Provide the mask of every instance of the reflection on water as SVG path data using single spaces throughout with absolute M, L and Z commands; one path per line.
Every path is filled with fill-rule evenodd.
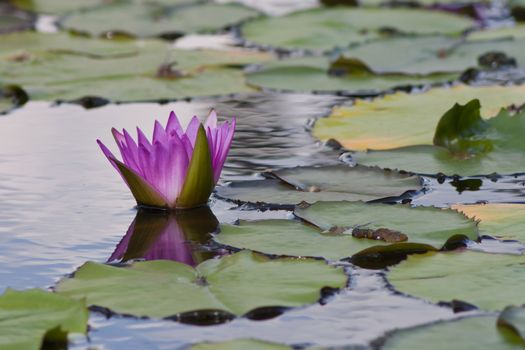
M 177 261 L 194 267 L 203 261 L 213 257 L 214 253 L 205 250 L 199 245 L 207 242 L 211 233 L 217 229 L 219 223 L 209 207 L 201 207 L 192 210 L 172 212 L 139 209 L 126 234 L 118 244 L 108 261 L 126 261 L 138 259 L 153 260 L 163 259 Z
M 517 175 L 515 176 L 507 176 L 489 177 L 485 176 L 475 177 L 453 178 L 441 178 L 443 179 L 429 178 L 424 179 L 429 189 L 425 195 L 412 200 L 412 204 L 416 205 L 446 207 L 456 203 L 468 204 L 483 203 L 525 203 L 525 175 Z

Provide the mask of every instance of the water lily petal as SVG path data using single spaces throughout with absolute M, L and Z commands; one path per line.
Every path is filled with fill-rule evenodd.
M 138 161 L 138 147 L 137 145 L 129 133 L 124 128 L 123 132 L 126 145 L 126 157 L 123 156 L 124 163 L 135 171 L 140 173 L 140 169 Z
M 217 128 L 217 115 L 214 109 L 211 109 L 204 126 L 206 130 L 207 129 L 209 128 L 213 129 Z
M 151 151 L 152 147 L 152 146 L 148 139 L 144 134 L 141 129 L 137 127 L 137 137 L 139 149 L 141 145 L 142 146 L 144 147 L 149 151 Z
M 173 135 L 173 133 L 176 133 L 180 138 L 184 133 L 183 129 L 175 113 L 172 111 L 170 114 L 166 127 L 166 131 L 169 135 Z
M 110 162 L 115 169 L 120 172 L 119 168 L 117 166 L 114 161 L 116 159 L 112 152 L 98 139 L 96 141 L 99 146 L 106 157 Z
M 156 120 L 154 126 L 153 139 L 152 143 L 155 144 L 156 142 L 160 142 L 166 146 L 167 146 L 168 140 L 168 135 L 159 121 Z
M 213 165 L 214 179 L 215 183 L 219 180 L 221 172 L 225 162 L 231 146 L 236 126 L 236 121 L 233 117 L 231 125 L 226 122 L 222 127 L 219 133 L 218 138 L 218 145 L 216 153 L 213 160 Z
M 191 120 L 187 128 L 185 133 L 191 143 L 193 149 L 195 146 L 197 133 L 201 125 L 200 121 L 195 115 Z

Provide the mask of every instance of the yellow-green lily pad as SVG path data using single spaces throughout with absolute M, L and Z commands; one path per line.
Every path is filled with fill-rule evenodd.
M 522 140 L 522 136 L 525 129 L 525 111 L 514 113 L 504 109 L 495 117 L 485 120 L 479 117 L 479 101 L 474 100 L 466 106 L 455 106 L 444 115 L 438 126 L 434 142 L 436 146 L 421 145 L 384 151 L 372 151 L 354 154 L 353 159 L 360 164 L 378 166 L 394 169 L 400 169 L 422 174 L 435 174 L 439 173 L 465 175 L 483 175 L 495 173 L 504 174 L 513 174 L 525 172 L 525 149 Z M 440 131 L 449 132 L 450 127 L 456 125 L 463 125 L 455 136 L 444 143 L 439 142 L 438 134 Z M 476 103 L 478 109 L 471 109 L 472 103 Z M 466 114 L 458 113 L 467 109 L 471 111 Z M 471 118 L 471 112 L 478 115 L 475 119 Z
M 117 313 L 160 318 L 169 317 L 186 312 L 202 310 L 219 310 L 240 316 L 256 308 L 268 306 L 294 307 L 317 302 L 321 297 L 322 287 L 341 288 L 346 285 L 347 278 L 342 268 L 335 268 L 320 260 L 283 258 L 271 260 L 262 255 L 245 251 L 224 258 L 205 261 L 194 268 L 181 263 L 164 260 L 138 262 L 126 267 L 117 267 L 91 262 L 86 263 L 76 271 L 73 277 L 64 279 L 58 283 L 56 290 L 59 294 L 78 299 L 86 298 L 88 304 L 108 308 Z M 122 293 L 122 290 L 133 291 L 129 293 Z
M 285 345 L 257 340 L 247 339 L 241 339 L 237 340 L 234 340 L 222 342 L 206 343 L 202 343 L 191 346 L 188 350 L 244 350 L 248 349 L 253 350 L 291 350 L 292 348 L 286 345 Z
M 480 100 L 482 117 L 487 118 L 495 116 L 501 108 L 514 104 L 519 105 L 525 102 L 525 86 L 504 86 L 472 87 L 460 85 L 450 88 L 436 88 L 420 93 L 409 94 L 400 92 L 371 100 L 356 100 L 352 106 L 335 107 L 328 118 L 322 118 L 317 121 L 313 131 L 314 136 L 324 141 L 333 138 L 350 150 L 382 150 L 414 145 L 428 145 L 432 144 L 435 129 L 442 115 L 456 103 L 463 104 L 475 98 Z
M 490 204 L 462 205 L 454 205 L 453 208 L 463 213 L 467 216 L 479 222 L 478 226 L 481 234 L 490 236 L 505 240 L 519 240 L 525 242 L 525 204 L 488 203 Z

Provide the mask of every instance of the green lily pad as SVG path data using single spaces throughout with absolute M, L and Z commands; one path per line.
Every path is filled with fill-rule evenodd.
M 509 331 L 520 338 L 523 345 L 525 345 L 525 307 L 507 306 L 502 312 L 499 317 L 497 322 L 499 327 L 505 329 Z
M 514 104 L 519 105 L 525 103 L 525 86 L 504 86 L 472 87 L 460 85 L 452 88 L 434 88 L 422 93 L 409 94 L 400 92 L 369 101 L 358 100 L 351 106 L 335 107 L 328 118 L 322 118 L 317 121 L 313 130 L 314 136 L 324 141 L 333 138 L 349 150 L 382 150 L 414 145 L 432 144 L 435 128 L 443 114 L 456 103 L 463 104 L 475 98 L 479 99 L 481 103 L 481 116 L 487 118 L 495 116 L 501 108 Z
M 242 27 L 242 35 L 247 41 L 274 47 L 289 48 L 300 48 L 316 50 L 328 50 L 335 47 L 346 47 L 351 44 L 362 43 L 372 39 L 380 38 L 392 32 L 410 34 L 439 34 L 456 35 L 473 26 L 474 22 L 470 19 L 450 14 L 413 9 L 359 8 L 339 7 L 335 8 L 322 8 L 299 12 L 281 17 L 266 17 L 246 23 Z
M 214 95 L 252 91 L 245 83 L 241 66 L 270 59 L 272 55 L 241 50 L 223 51 L 207 50 L 193 51 L 173 49 L 163 42 L 152 40 L 134 43 L 129 41 L 110 41 L 99 39 L 81 39 L 74 36 L 60 35 L 41 35 L 14 34 L 0 37 L 0 73 L 4 83 L 22 85 L 33 100 L 74 100 L 88 96 L 96 96 L 115 101 L 134 101 L 175 99 L 184 97 Z M 28 38 L 32 39 L 22 52 L 13 44 L 18 39 Z M 8 44 L 3 46 L 3 39 Z
M 409 247 L 402 244 L 416 243 L 430 245 L 424 251 L 431 249 L 440 249 L 452 236 L 463 235 L 471 239 L 477 239 L 476 223 L 456 211 L 421 207 L 413 208 L 401 205 L 395 206 L 380 204 L 367 204 L 360 202 L 342 202 L 318 202 L 306 208 L 296 208 L 295 214 L 314 226 L 295 221 L 283 220 L 240 221 L 238 225 L 221 225 L 219 234 L 214 237 L 215 241 L 228 246 L 254 250 L 269 254 L 284 255 L 321 257 L 332 260 L 337 260 L 351 256 L 367 248 L 378 246 L 385 246 L 401 236 L 394 233 L 389 241 L 353 237 L 354 228 L 376 230 L 384 228 L 406 235 L 404 240 L 395 248 L 407 254 Z
M 113 32 L 124 33 L 140 37 L 147 37 L 165 35 L 172 35 L 179 36 L 185 33 L 208 32 L 213 32 L 248 19 L 259 16 L 258 12 L 236 4 L 205 4 L 171 9 L 155 4 L 136 2 L 124 2 L 73 13 L 64 18 L 60 23 L 63 28 L 98 36 Z
M 0 36 L 0 59 L 13 61 L 38 60 L 40 55 L 51 54 L 57 54 L 83 56 L 90 57 L 95 59 L 114 58 L 137 55 L 141 50 L 142 44 L 134 40 L 116 40 L 94 39 L 62 32 L 50 34 L 42 33 L 31 31 L 25 31 Z M 161 51 L 166 49 L 165 43 L 158 41 L 148 41 L 146 45 L 146 49 L 154 51 Z M 19 44 L 23 42 L 23 47 Z
M 503 27 L 479 31 L 475 31 L 469 34 L 467 38 L 468 41 L 488 40 L 499 39 L 525 39 L 525 24 L 517 24 L 516 26 L 510 27 Z
M 408 329 L 396 331 L 377 342 L 382 350 L 418 349 L 422 348 L 430 350 L 446 349 L 453 350 L 478 350 L 481 346 L 487 349 L 510 350 L 516 350 L 523 349 L 524 344 L 520 339 L 509 332 L 496 327 L 497 317 L 492 315 L 485 316 L 468 317 L 457 320 L 440 322 Z
M 413 176 L 389 171 L 385 172 L 376 168 L 358 167 L 350 167 L 342 165 L 337 165 L 320 168 L 312 167 L 300 167 L 275 171 L 267 173 L 267 179 L 241 182 L 235 182 L 227 186 L 218 187 L 216 191 L 218 196 L 241 203 L 262 203 L 283 206 L 292 206 L 301 202 L 313 203 L 317 201 L 336 200 L 359 200 L 366 201 L 377 200 L 383 198 L 400 196 L 409 191 L 419 191 L 422 187 L 421 177 Z
M 61 14 L 76 10 L 81 10 L 98 6 L 102 6 L 108 3 L 106 0 L 77 0 L 73 1 L 67 0 L 10 0 L 11 3 L 17 7 L 24 10 L 40 13 L 53 14 Z
M 478 226 L 481 234 L 495 237 L 499 239 L 510 240 L 519 240 L 525 243 L 525 205 L 521 204 L 514 204 L 496 203 L 498 204 L 460 205 L 454 205 L 453 208 L 463 213 L 472 219 L 479 220 Z
M 241 315 L 255 308 L 266 306 L 284 306 L 293 307 L 317 302 L 321 298 L 320 289 L 324 287 L 341 288 L 345 286 L 347 278 L 341 268 L 334 268 L 321 261 L 305 259 L 281 259 L 271 260 L 259 254 L 248 252 L 241 252 L 224 258 L 205 261 L 195 268 L 177 262 L 162 260 L 135 263 L 128 267 L 121 268 L 90 262 L 86 263 L 75 272 L 74 277 L 61 280 L 57 286 L 57 293 L 75 298 L 86 298 L 89 305 L 96 305 L 108 308 L 118 313 L 161 318 L 196 310 L 215 309 Z M 132 290 L 133 293 L 122 293 L 121 290 Z
M 57 15 L 61 15 L 76 11 L 81 11 L 96 8 L 103 8 L 112 4 L 133 3 L 140 3 L 136 0 L 77 0 L 73 1 L 69 0 L 10 0 L 11 3 L 21 9 L 33 12 L 40 13 Z M 202 2 L 198 0 L 147 0 L 146 3 L 170 6 L 187 5 Z
M 0 298 L 0 348 L 8 350 L 40 350 L 44 341 L 51 343 L 67 344 L 67 333 L 87 333 L 88 311 L 83 300 L 77 301 L 52 293 L 37 289 L 18 291 L 8 289 Z
M 290 346 L 284 345 L 257 340 L 242 339 L 238 340 L 235 340 L 216 343 L 202 343 L 191 346 L 188 350 L 243 350 L 247 349 L 254 350 L 288 350 L 292 349 Z
M 376 74 L 372 72 L 362 72 L 340 76 L 329 74 L 331 60 L 326 57 L 307 57 L 305 58 L 294 58 L 273 62 L 264 66 L 260 70 L 252 72 L 247 75 L 247 82 L 251 85 L 261 88 L 279 90 L 305 92 L 343 92 L 355 95 L 369 95 L 378 94 L 382 91 L 409 85 L 424 85 L 455 80 L 459 74 L 453 73 L 424 75 L 386 74 Z
M 478 125 L 474 127 L 476 131 L 470 130 L 468 139 L 462 136 L 453 140 L 454 146 L 444 145 L 447 147 L 430 146 L 426 145 L 402 148 L 385 151 L 380 151 L 354 154 L 353 159 L 360 164 L 378 166 L 395 169 L 401 169 L 422 174 L 435 174 L 441 172 L 446 174 L 473 175 L 489 174 L 493 173 L 508 174 L 521 173 L 525 171 L 525 152 L 522 136 L 525 129 L 525 111 L 515 114 L 503 109 L 498 115 L 483 122 L 482 128 Z
M 489 254 L 469 251 L 463 252 L 429 253 L 419 255 L 412 255 L 405 261 L 394 267 L 388 272 L 387 277 L 395 289 L 404 293 L 434 302 L 456 300 L 461 300 L 472 304 L 486 310 L 496 310 L 501 309 L 510 304 L 523 304 L 525 300 L 522 291 L 525 286 L 525 256 Z
M 468 68 L 478 66 L 478 58 L 484 54 L 491 52 L 501 52 L 515 59 L 517 64 L 521 65 L 525 64 L 525 51 L 521 49 L 525 44 L 524 40 L 503 40 L 464 42 L 458 39 L 454 39 L 441 36 L 432 36 L 428 37 L 401 37 L 374 41 L 348 49 L 342 53 L 343 57 L 359 59 L 367 64 L 375 73 L 399 73 L 425 75 L 440 73 L 462 72 Z M 382 54 L 386 50 L 389 54 L 387 60 Z

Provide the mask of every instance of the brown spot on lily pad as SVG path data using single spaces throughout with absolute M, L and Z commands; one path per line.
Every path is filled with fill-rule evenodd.
M 371 229 L 363 228 L 354 228 L 352 231 L 352 236 L 358 238 L 363 238 L 375 240 L 380 240 L 384 241 L 388 243 L 392 243 L 403 242 L 408 240 L 408 236 L 404 233 L 386 228 L 380 228 L 375 230 Z

